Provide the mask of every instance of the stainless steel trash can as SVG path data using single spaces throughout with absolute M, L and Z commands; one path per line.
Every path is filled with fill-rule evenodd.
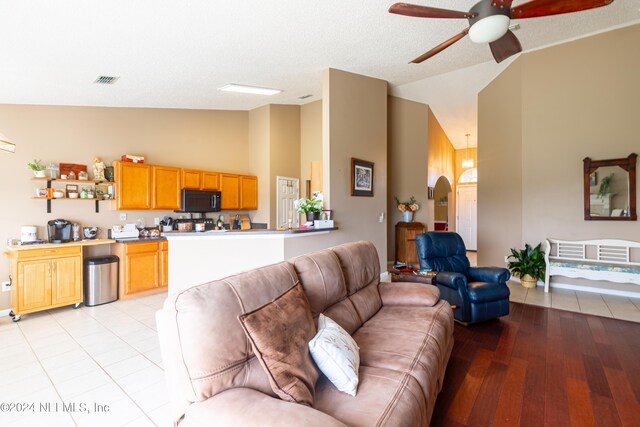
M 89 307 L 112 302 L 118 299 L 118 264 L 119 258 L 113 254 L 106 256 L 93 257 L 84 259 L 84 305 Z

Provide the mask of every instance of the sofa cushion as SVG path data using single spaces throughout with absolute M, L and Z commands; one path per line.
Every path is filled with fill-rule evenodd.
M 312 357 L 321 372 L 335 385 L 337 389 L 355 397 L 358 384 L 358 371 L 360 364 L 359 347 L 350 335 L 334 321 L 321 313 L 318 319 L 318 331 L 309 344 L 309 349 Z
M 237 387 L 248 387 L 275 396 L 267 376 L 253 353 L 251 345 L 237 319 L 240 314 L 254 310 L 277 297 L 296 284 L 298 279 L 294 269 L 287 261 L 189 288 L 177 294 L 168 296 L 163 308 L 162 335 L 173 337 L 169 345 L 163 345 L 163 360 L 170 377 L 176 379 L 171 385 L 172 392 L 180 396 L 182 401 L 176 403 L 176 412 L 187 407 L 190 403 L 204 400 L 226 389 Z
M 344 276 L 336 254 L 331 250 L 327 249 L 307 255 L 303 255 L 295 258 L 291 261 L 307 295 L 311 308 L 312 314 L 316 316 L 332 305 L 346 298 L 347 292 Z
M 432 409 L 437 394 L 440 390 L 446 364 L 453 346 L 453 316 L 451 308 L 446 301 L 440 301 L 435 307 L 383 307 L 376 315 L 354 334 L 354 338 L 360 349 L 361 365 L 388 369 L 409 374 L 417 380 Z
M 347 396 L 336 389 L 325 377 L 321 376 L 316 387 L 316 396 L 314 408 L 352 427 L 389 426 L 425 426 L 429 424 L 429 416 L 425 398 L 417 381 L 411 376 L 401 372 L 371 367 L 361 366 L 359 375 L 360 381 L 356 397 Z
M 348 298 L 351 300 L 362 323 L 366 322 L 369 319 L 379 310 L 382 304 L 378 289 L 380 270 L 380 263 L 377 251 L 372 242 L 366 241 L 360 241 L 337 246 L 331 249 L 337 256 L 344 275 Z
M 302 287 L 299 283 L 272 301 L 253 311 L 243 314 L 238 317 L 252 345 L 253 350 L 268 375 L 270 383 L 274 391 L 281 399 L 292 402 L 301 403 L 309 406 L 313 404 L 314 387 L 318 377 L 318 372 L 310 356 L 307 346 L 310 340 L 314 337 L 316 330 L 309 304 Z

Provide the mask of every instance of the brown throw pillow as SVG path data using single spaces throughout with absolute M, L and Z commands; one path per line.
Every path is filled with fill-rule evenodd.
M 301 284 L 298 283 L 273 301 L 251 312 L 240 315 L 239 319 L 260 363 L 267 373 L 272 389 L 283 400 L 312 406 L 314 397 L 315 386 L 319 373 L 308 351 L 308 343 L 315 335 L 316 329 L 312 316 L 309 303 Z

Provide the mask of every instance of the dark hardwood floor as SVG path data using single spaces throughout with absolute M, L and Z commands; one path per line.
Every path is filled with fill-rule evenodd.
M 436 403 L 431 426 L 640 426 L 640 324 L 631 322 L 511 302 L 509 315 L 500 319 L 469 326 L 455 325 L 455 343 L 444 381 L 443 388 Z

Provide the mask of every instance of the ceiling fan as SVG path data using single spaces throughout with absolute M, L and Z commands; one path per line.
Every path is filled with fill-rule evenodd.
M 470 26 L 458 34 L 440 44 L 429 51 L 410 62 L 418 64 L 442 51 L 464 37 L 468 34 L 471 40 L 476 43 L 489 43 L 494 58 L 498 63 L 522 50 L 519 40 L 509 29 L 510 20 L 554 15 L 575 12 L 609 5 L 614 0 L 532 0 L 526 3 L 512 7 L 513 0 L 481 0 L 466 12 L 402 3 L 393 4 L 389 9 L 390 13 L 408 16 L 426 18 L 439 18 L 468 19 Z

